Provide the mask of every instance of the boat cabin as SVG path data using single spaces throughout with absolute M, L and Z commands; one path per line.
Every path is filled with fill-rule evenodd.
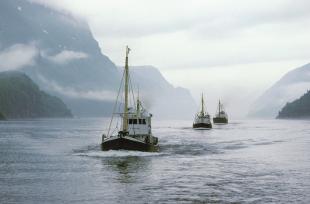
M 151 135 L 151 120 L 152 114 L 148 113 L 142 106 L 140 101 L 138 99 L 137 103 L 137 107 L 136 109 L 130 108 L 128 114 L 128 129 L 129 135 Z

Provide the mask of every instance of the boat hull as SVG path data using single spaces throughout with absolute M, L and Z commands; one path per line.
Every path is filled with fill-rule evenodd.
M 227 124 L 228 123 L 228 119 L 226 118 L 222 118 L 216 117 L 214 118 L 213 119 L 213 123 L 218 124 Z
M 195 123 L 194 125 L 193 123 L 193 128 L 196 129 L 211 129 L 212 128 L 212 124 L 210 123 Z
M 101 149 L 104 151 L 113 150 L 129 150 L 138 151 L 151 152 L 155 152 L 159 150 L 159 149 L 158 145 L 151 144 L 143 142 L 133 140 L 125 138 L 126 137 L 116 137 L 118 138 L 109 139 L 105 141 L 103 141 L 101 145 Z

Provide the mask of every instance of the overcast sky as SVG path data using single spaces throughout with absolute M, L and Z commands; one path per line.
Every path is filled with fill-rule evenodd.
M 244 115 L 251 102 L 289 70 L 310 62 L 310 0 L 175 0 L 110 0 L 38 0 L 59 8 L 63 8 L 87 19 L 93 32 L 101 47 L 103 53 L 107 55 L 118 65 L 122 65 L 124 60 L 124 48 L 126 44 L 132 48 L 131 59 L 131 65 L 155 65 L 173 85 L 185 87 L 190 89 L 197 101 L 201 91 L 205 92 L 210 113 L 214 113 L 215 103 L 218 98 L 222 98 L 232 113 L 236 116 Z

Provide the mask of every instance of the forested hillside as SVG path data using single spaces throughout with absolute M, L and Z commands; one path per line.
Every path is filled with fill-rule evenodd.
M 0 111 L 3 117 L 10 118 L 28 118 L 51 117 L 73 117 L 70 111 L 62 101 L 58 97 L 51 96 L 40 90 L 36 84 L 28 77 L 24 74 L 19 72 L 2 72 L 0 75 Z
M 307 91 L 303 96 L 296 100 L 290 103 L 287 103 L 279 113 L 280 114 L 276 117 L 279 118 L 290 118 L 295 119 L 310 118 L 310 91 Z

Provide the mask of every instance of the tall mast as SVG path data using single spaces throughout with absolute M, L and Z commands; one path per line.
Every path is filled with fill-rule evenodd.
M 219 115 L 220 117 L 221 108 L 221 104 L 219 99 Z
M 140 105 L 139 92 L 139 88 L 138 86 L 138 91 L 137 104 L 137 117 L 141 116 L 140 115 Z
M 204 108 L 204 103 L 203 92 L 202 95 L 202 100 L 201 98 L 202 108 L 201 112 L 204 116 L 204 111 L 205 113 Z
M 128 95 L 129 89 L 128 91 L 129 74 L 128 57 L 129 51 L 130 53 L 130 49 L 127 45 L 126 47 L 126 51 L 125 68 L 125 96 L 124 109 L 123 126 L 123 132 L 127 132 L 128 130 Z

